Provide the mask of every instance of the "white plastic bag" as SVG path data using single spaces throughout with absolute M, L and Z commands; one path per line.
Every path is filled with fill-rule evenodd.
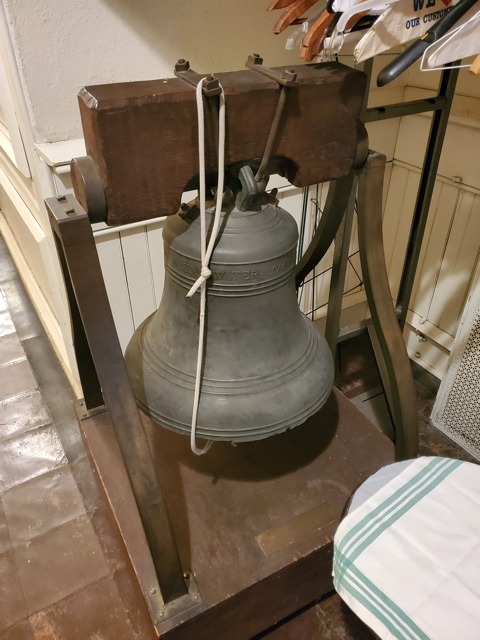
M 459 0 L 410 0 L 399 0 L 385 11 L 358 44 L 354 51 L 355 62 L 359 63 L 373 56 L 414 39 L 422 37 L 433 24 L 445 15 Z

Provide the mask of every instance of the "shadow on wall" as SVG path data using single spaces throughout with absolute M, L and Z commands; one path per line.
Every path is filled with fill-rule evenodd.
M 147 42 L 150 48 L 165 61 L 166 66 L 172 68 L 177 59 L 184 58 L 189 60 L 193 68 L 201 73 L 242 69 L 249 54 L 256 52 L 263 56 L 266 64 L 273 66 L 300 62 L 297 51 L 287 51 L 285 47 L 288 31 L 276 37 L 273 33 L 273 27 L 281 12 L 267 12 L 268 0 L 203 0 L 199 3 L 187 0 L 99 0 Z

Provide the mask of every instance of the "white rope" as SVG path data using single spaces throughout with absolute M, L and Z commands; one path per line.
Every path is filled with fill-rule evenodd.
M 186 296 L 191 298 L 200 286 L 200 293 L 199 337 L 196 376 L 191 429 L 191 450 L 197 455 L 201 455 L 207 452 L 213 442 L 209 440 L 203 449 L 196 447 L 196 435 L 197 419 L 202 379 L 202 374 L 206 299 L 206 281 L 211 275 L 209 264 L 217 237 L 220 223 L 224 185 L 225 120 L 225 99 L 223 89 L 220 84 L 221 92 L 219 99 L 219 137 L 218 160 L 218 182 L 216 198 L 216 205 L 211 235 L 207 248 L 206 243 L 205 148 L 204 130 L 203 79 L 198 83 L 196 92 L 199 138 L 199 190 L 200 212 L 201 242 L 201 274 Z

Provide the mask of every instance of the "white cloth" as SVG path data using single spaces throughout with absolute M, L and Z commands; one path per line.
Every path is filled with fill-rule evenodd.
M 452 459 L 423 457 L 415 460 L 396 477 L 344 519 L 337 530 L 334 542 L 334 587 L 351 609 L 383 639 L 434 640 L 479 640 L 480 634 L 480 466 Z
M 354 51 L 355 62 L 358 63 L 380 53 L 424 35 L 430 27 L 448 12 L 449 8 L 453 7 L 459 1 L 437 0 L 399 0 L 382 14 L 359 42 Z
M 442 67 L 448 63 L 457 61 L 480 53 L 480 10 L 478 1 L 456 24 L 444 37 L 429 48 L 425 55 L 428 68 L 433 68 Z

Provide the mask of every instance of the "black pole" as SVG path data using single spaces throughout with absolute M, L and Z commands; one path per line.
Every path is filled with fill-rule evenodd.
M 432 119 L 429 137 L 420 181 L 403 269 L 398 292 L 396 309 L 401 329 L 404 328 L 426 225 L 446 130 L 459 70 L 447 68 L 442 73 L 438 97 L 446 97 L 445 107 L 434 112 Z M 450 63 L 449 67 L 460 63 Z

